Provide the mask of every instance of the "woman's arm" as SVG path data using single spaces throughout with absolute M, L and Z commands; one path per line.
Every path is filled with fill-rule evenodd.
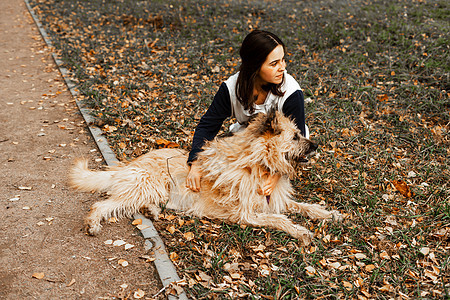
M 198 153 L 202 151 L 201 149 L 205 142 L 214 139 L 226 118 L 231 116 L 231 103 L 228 89 L 225 83 L 222 83 L 211 104 L 207 111 L 198 124 L 194 134 L 191 151 L 188 158 L 188 164 L 191 164 L 196 158 Z
M 291 95 L 287 98 L 283 106 L 282 111 L 285 116 L 290 117 L 294 121 L 298 128 L 301 132 L 304 137 L 305 135 L 305 123 L 304 100 L 304 96 L 302 90 L 297 90 Z

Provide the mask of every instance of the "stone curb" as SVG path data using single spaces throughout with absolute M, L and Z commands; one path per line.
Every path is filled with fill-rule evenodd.
M 155 255 L 155 259 L 154 263 L 161 281 L 164 287 L 180 280 L 175 267 L 169 257 L 163 242 L 152 222 L 141 214 L 135 214 L 133 219 L 142 219 L 142 225 L 141 233 L 144 238 L 144 249 L 147 251 L 153 250 Z M 120 164 L 111 148 L 105 136 L 103 136 L 100 128 L 91 126 L 93 119 L 90 113 L 92 111 L 85 107 L 78 99 L 78 92 L 75 88 L 76 85 L 70 80 L 67 69 L 63 67 L 63 63 L 53 51 L 52 56 L 61 74 L 85 121 L 93 138 L 99 149 L 104 159 L 108 166 Z M 38 28 L 40 33 L 50 50 L 54 48 L 48 35 L 30 5 L 28 0 L 24 0 L 28 10 Z M 188 299 L 184 291 L 178 296 L 169 295 L 168 298 L 172 300 L 179 299 Z

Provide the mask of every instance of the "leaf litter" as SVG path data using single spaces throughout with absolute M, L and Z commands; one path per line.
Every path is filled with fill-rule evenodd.
M 298 178 L 293 181 L 297 198 L 302 201 L 325 204 L 338 209 L 347 216 L 341 224 L 315 222 L 295 215 L 290 217 L 315 231 L 314 247 L 300 247 L 295 239 L 273 230 L 235 225 L 213 220 L 190 218 L 166 210 L 154 224 L 163 237 L 171 258 L 185 282 L 184 288 L 192 299 L 223 296 L 232 298 L 256 295 L 266 299 L 335 296 L 339 298 L 442 298 L 449 293 L 448 241 L 450 233 L 449 212 L 449 123 L 447 50 L 449 25 L 445 18 L 449 6 L 437 1 L 336 1 L 332 4 L 324 1 L 283 2 L 283 10 L 278 4 L 265 1 L 224 1 L 219 5 L 205 1 L 194 1 L 188 5 L 181 1 L 151 3 L 126 1 L 105 6 L 99 1 L 30 1 L 54 40 L 55 47 L 81 93 L 81 98 L 94 109 L 95 125 L 103 130 L 119 159 L 127 160 L 159 147 L 189 147 L 194 128 L 221 82 L 238 70 L 238 44 L 251 28 L 264 28 L 278 33 L 287 45 L 288 70 L 300 83 L 309 102 L 306 107 L 307 123 L 313 130 L 313 139 L 322 144 L 310 165 L 300 169 Z

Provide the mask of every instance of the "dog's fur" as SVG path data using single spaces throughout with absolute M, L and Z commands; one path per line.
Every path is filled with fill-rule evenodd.
M 197 162 L 200 167 L 202 176 L 200 192 L 194 192 L 184 186 L 189 169 L 186 163 L 187 152 L 177 149 L 165 149 L 153 150 L 129 163 L 115 167 L 111 167 L 106 171 L 94 171 L 87 169 L 87 161 L 78 161 L 74 167 L 70 176 L 72 187 L 86 191 L 108 191 L 110 195 L 109 199 L 95 203 L 85 221 L 87 232 L 92 235 L 98 233 L 101 227 L 101 221 L 110 217 L 130 216 L 142 209 L 148 210 L 157 218 L 160 211 L 160 205 L 168 204 L 169 208 L 177 209 L 201 217 L 224 219 L 231 222 L 256 226 L 265 226 L 282 230 L 299 239 L 306 245 L 311 242 L 311 233 L 305 228 L 295 224 L 282 213 L 287 211 L 299 213 L 314 219 L 340 219 L 340 214 L 336 211 L 328 211 L 319 205 L 295 202 L 292 198 L 293 190 L 289 179 L 295 174 L 295 165 L 306 155 L 316 150 L 317 146 L 308 139 L 304 138 L 291 120 L 276 111 L 269 114 L 260 114 L 250 123 L 246 129 L 228 137 L 207 142 L 198 156 Z M 277 173 L 282 175 L 269 198 L 258 193 L 268 175 Z

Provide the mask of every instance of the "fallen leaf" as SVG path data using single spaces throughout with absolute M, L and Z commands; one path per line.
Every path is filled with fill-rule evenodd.
M 376 267 L 375 265 L 371 264 L 370 265 L 366 265 L 365 268 L 366 271 L 369 272 L 373 271 Z
M 430 250 L 430 248 L 428 247 L 422 247 L 420 250 L 421 253 L 425 256 L 427 256 L 429 254 Z
M 385 223 L 386 223 L 393 226 L 397 226 L 398 224 L 396 220 L 396 217 L 391 215 L 390 215 L 386 217 Z
M 113 244 L 113 240 L 107 240 L 103 243 L 107 245 L 112 245 Z
M 449 237 L 450 235 L 450 227 L 445 227 L 447 228 L 442 228 L 434 231 L 433 233 L 432 231 L 432 236 L 436 237 L 437 238 L 442 238 L 444 239 Z
M 355 256 L 355 258 L 360 259 L 366 259 L 367 257 L 365 254 L 361 253 L 356 253 Z
M 171 221 L 175 219 L 177 217 L 174 215 L 169 215 L 165 216 L 165 218 L 166 220 Z M 203 220 L 201 220 L 202 222 L 203 224 Z
M 175 148 L 180 147 L 180 145 L 174 142 L 169 141 L 164 139 L 158 139 L 156 142 L 157 145 L 162 146 L 165 148 Z
M 35 273 L 31 276 L 34 278 L 39 279 L 43 279 L 45 275 L 44 273 Z
M 429 271 L 430 270 L 425 270 L 424 275 L 429 278 L 434 282 L 432 283 L 437 283 L 438 278 L 434 273 Z
M 167 228 L 167 231 L 169 231 L 169 233 L 173 234 L 176 230 L 174 226 L 173 225 L 169 225 Z
M 389 292 L 393 290 L 393 289 L 392 285 L 388 284 L 385 285 L 379 288 L 379 290 L 385 292 Z
M 308 275 L 311 276 L 315 274 L 316 272 L 315 268 L 311 266 L 307 266 L 306 268 L 305 266 L 305 269 Z
M 413 196 L 414 194 L 410 191 L 409 187 L 404 181 L 398 180 L 393 180 L 392 183 L 397 190 L 405 197 L 409 198 Z
M 116 246 L 121 246 L 127 243 L 122 240 L 117 240 L 113 242 L 113 245 Z
M 72 279 L 68 285 L 66 286 L 69 287 L 71 286 L 76 282 L 75 279 Z
M 351 290 L 353 287 L 353 286 L 350 282 L 344 281 L 343 280 L 343 285 L 347 290 Z
M 188 241 L 190 241 L 194 239 L 194 234 L 191 232 L 187 232 L 183 234 L 184 238 Z
M 139 224 L 141 225 L 137 225 L 136 228 L 140 230 L 143 230 L 150 227 L 149 225 Z
M 128 266 L 129 263 L 125 260 L 123 259 L 119 259 L 118 262 L 118 264 L 124 267 Z
M 390 257 L 386 251 L 384 251 L 380 253 L 380 258 L 385 259 L 390 259 Z
M 413 171 L 409 171 L 411 172 L 408 172 L 407 176 L 410 178 L 413 178 L 417 176 L 417 174 Z
M 181 286 L 174 284 L 176 285 L 172 285 L 173 289 L 176 291 L 176 295 L 180 295 L 183 291 L 183 288 Z
M 125 245 L 125 250 L 126 250 L 130 249 L 134 247 L 134 245 L 128 243 L 126 244 Z
M 145 292 L 143 290 L 139 289 L 138 290 L 134 292 L 134 298 L 139 299 L 143 298 L 145 296 Z
M 18 189 L 21 190 L 30 190 L 33 188 L 31 187 L 23 186 L 19 186 Z
M 179 260 L 178 259 L 179 257 L 177 253 L 175 252 L 171 252 L 169 256 L 169 258 L 173 261 Z
M 330 263 L 329 266 L 335 269 L 337 269 L 342 265 L 338 262 L 332 262 L 334 263 Z
M 135 219 L 132 223 L 132 225 L 141 225 L 142 223 L 142 219 Z

